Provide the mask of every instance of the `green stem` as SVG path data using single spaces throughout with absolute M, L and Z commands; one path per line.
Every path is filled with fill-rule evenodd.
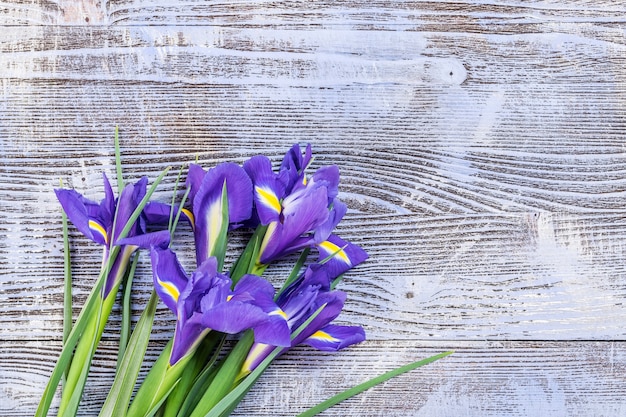
M 172 346 L 172 341 L 170 340 L 144 380 L 139 389 L 128 410 L 126 417 L 145 417 L 150 415 L 150 413 L 157 405 L 162 403 L 172 391 L 179 380 L 183 372 L 193 355 L 193 352 L 185 356 L 172 366 L 168 365 Z
M 123 282 L 122 318 L 120 333 L 118 356 L 116 370 L 119 370 L 120 364 L 124 355 L 130 334 L 131 308 L 131 299 L 132 285 L 139 257 L 137 253 L 133 259 L 130 270 L 126 276 Z
M 148 303 L 136 325 L 128 344 L 127 348 L 116 373 L 114 381 L 105 402 L 100 411 L 99 417 L 114 417 L 123 416 L 126 414 L 139 371 L 142 364 L 149 341 L 151 331 L 158 298 L 155 290 L 153 290 Z
M 115 127 L 114 140 L 115 153 L 116 167 L 116 172 L 118 188 L 118 192 L 120 195 L 124 187 L 124 183 L 122 173 L 121 154 L 119 142 L 119 127 L 117 126 Z
M 203 417 L 234 388 L 235 380 L 248 353 L 254 341 L 254 336 L 252 331 L 248 330 L 226 358 L 221 366 L 219 371 L 212 382 L 209 387 L 204 393 L 190 417 Z
M 63 332 L 63 343 L 65 344 L 67 341 L 72 328 L 72 285 L 71 264 L 70 249 L 68 233 L 68 221 L 66 213 L 62 212 L 63 239 L 64 261 L 64 309 Z M 64 373 L 64 377 L 67 378 L 67 369 Z
M 68 373 L 64 391 L 62 395 L 58 413 L 59 416 L 72 415 L 76 415 L 77 403 L 75 406 L 71 405 L 74 394 L 76 392 L 82 393 L 84 386 L 87 373 L 97 346 L 101 338 L 105 326 L 115 301 L 116 290 L 114 289 L 105 300 L 100 299 L 95 309 L 91 311 L 87 326 L 80 339 L 76 348 Z
M 268 226 L 259 225 L 254 232 L 241 255 L 231 269 L 230 274 L 234 286 L 238 281 L 242 277 L 246 274 L 253 273 L 260 276 L 268 265 L 264 265 L 258 264 L 259 250 L 261 244 Z

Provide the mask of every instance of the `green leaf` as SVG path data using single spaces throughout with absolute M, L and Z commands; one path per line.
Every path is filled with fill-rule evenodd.
M 205 367 L 195 380 L 193 385 L 189 391 L 187 396 L 184 400 L 178 411 L 175 415 L 178 417 L 188 417 L 193 410 L 197 405 L 201 398 L 203 393 L 206 392 L 217 374 L 220 368 L 219 366 L 214 366 L 214 362 L 209 366 Z
M 122 194 L 121 193 L 124 187 L 124 183 L 122 173 L 121 154 L 119 140 L 119 127 L 117 126 L 115 127 L 114 140 L 116 167 L 117 184 L 118 188 L 118 194 Z
M 95 284 L 72 329 L 63 348 L 47 384 L 35 414 L 35 417 L 43 417 L 47 416 L 49 408 L 60 380 L 64 372 L 68 367 L 72 359 L 74 349 L 79 339 L 88 323 L 91 319 L 92 311 L 100 299 L 99 294 L 104 282 L 104 270 Z
M 99 416 L 104 417 L 113 417 L 124 416 L 127 411 L 131 397 L 144 357 L 148 344 L 151 332 L 158 299 L 157 293 L 153 290 L 150 298 L 133 332 L 124 355 L 118 368 L 112 387 L 100 412 Z
M 254 335 L 252 330 L 248 330 L 235 346 L 225 359 L 214 379 L 207 390 L 203 394 L 197 406 L 191 414 L 191 417 L 199 417 L 203 416 L 229 392 L 233 386 L 237 377 L 254 341 Z
M 276 293 L 275 300 L 279 297 L 282 292 L 297 279 L 302 268 L 310 252 L 310 248 L 306 247 L 302 252 L 294 266 L 290 274 L 278 292 Z
M 259 225 L 255 230 L 246 247 L 235 263 L 231 268 L 230 275 L 233 282 L 233 286 L 238 282 L 240 278 L 249 273 L 253 270 L 258 256 L 260 245 L 267 229 L 267 226 Z
M 171 353 L 172 345 L 171 339 L 164 348 L 159 356 L 150 369 L 139 389 L 128 410 L 126 416 L 131 416 L 142 417 L 146 415 L 152 403 L 158 403 L 158 401 L 153 401 L 161 384 L 161 381 L 169 365 L 168 361 Z
M 98 345 L 109 315 L 115 302 L 116 292 L 112 291 L 106 299 L 99 302 L 92 312 L 92 316 L 90 321 L 87 325 L 76 347 L 66 382 L 66 389 L 62 395 L 58 413 L 59 416 L 70 417 L 76 415 L 79 404 L 89 371 L 91 360 L 95 352 Z
M 63 312 L 64 310 L 63 331 L 63 343 L 65 344 L 68 338 L 72 328 L 72 284 L 71 261 L 68 227 L 68 217 L 62 209 L 63 246 L 64 256 L 64 305 Z M 64 373 L 65 377 L 67 377 L 67 368 Z
M 182 358 L 172 366 L 168 365 L 172 346 L 172 342 L 170 341 L 153 366 L 141 385 L 127 412 L 126 417 L 144 417 L 149 415 L 149 410 L 152 410 L 156 404 L 162 404 L 173 390 L 173 388 L 179 381 L 183 371 L 193 356 L 191 353 Z
M 296 417 L 311 417 L 316 415 L 337 404 L 342 401 L 358 394 L 372 387 L 388 380 L 392 378 L 420 367 L 426 365 L 453 353 L 453 351 L 447 351 L 422 360 L 405 365 L 388 372 L 340 393 L 300 414 Z
M 158 412 L 161 407 L 163 403 L 168 397 L 172 391 L 177 387 L 178 381 L 176 381 L 168 391 L 164 393 L 163 397 L 157 402 L 153 405 L 153 406 L 145 415 L 145 417 L 152 417 Z
M 130 332 L 131 310 L 131 299 L 132 285 L 139 257 L 138 254 L 135 254 L 131 267 L 123 283 L 123 288 L 124 290 L 122 302 L 122 320 L 120 332 L 118 356 L 116 367 L 116 370 L 119 371 L 121 362 L 127 346 Z
M 80 371 L 80 375 L 77 379 L 77 384 L 81 385 L 81 389 L 76 389 L 72 391 L 69 400 L 64 408 L 59 407 L 58 416 L 67 417 L 72 417 L 76 416 L 79 403 L 82 397 L 82 388 L 87 378 L 89 370 L 89 367 L 82 367 Z M 92 355 L 95 350 L 95 346 L 93 342 L 89 345 L 90 351 Z M 62 401 L 61 406 L 65 405 Z
M 208 387 L 207 380 L 210 378 L 209 373 L 217 368 L 213 366 L 219 356 L 226 337 L 222 332 L 211 331 L 203 340 L 185 369 L 175 390 L 168 396 L 162 417 L 169 417 L 184 416 L 191 403 L 195 406 L 197 400 L 199 400 L 200 396 Z M 203 391 L 199 388 L 207 384 Z

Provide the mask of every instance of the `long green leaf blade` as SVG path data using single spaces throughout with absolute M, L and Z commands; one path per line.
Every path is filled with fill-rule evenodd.
M 100 299 L 94 310 L 91 319 L 81 337 L 75 350 L 67 380 L 67 387 L 70 391 L 62 396 L 58 414 L 64 417 L 71 417 L 76 415 L 83 391 L 89 372 L 90 364 L 98 345 L 109 315 L 115 301 L 116 294 L 112 291 L 105 300 Z
M 68 367 L 71 361 L 73 354 L 73 350 L 90 319 L 92 311 L 99 299 L 99 294 L 104 282 L 104 274 L 101 274 L 80 313 L 70 333 L 49 379 L 34 417 L 46 417 L 51 403 L 60 380 L 64 372 Z
M 118 192 L 120 195 L 124 187 L 124 183 L 122 174 L 121 153 L 119 141 L 119 127 L 117 126 L 115 127 L 114 140 L 115 155 L 116 167 L 116 174 L 117 180 Z
M 123 283 L 122 314 L 122 320 L 120 332 L 118 356 L 116 367 L 116 371 L 120 369 L 120 364 L 127 348 L 130 333 L 131 311 L 131 299 L 132 285 L 139 258 L 138 254 L 135 254 L 131 267 Z
M 63 312 L 64 310 L 63 331 L 63 343 L 65 344 L 68 338 L 72 328 L 72 286 L 71 263 L 70 247 L 69 243 L 68 220 L 67 216 L 62 209 L 63 246 L 64 256 L 64 305 Z M 67 376 L 66 371 L 64 376 Z
M 397 376 L 433 362 L 453 353 L 453 351 L 448 351 L 432 356 L 428 358 L 405 365 L 388 372 L 340 393 L 321 403 L 298 415 L 297 417 L 312 417 L 339 403 L 340 402 L 358 394 L 379 384 Z
M 131 397 L 143 360 L 148 344 L 151 332 L 158 299 L 157 293 L 153 290 L 147 305 L 135 327 L 115 377 L 113 384 L 99 415 L 102 417 L 112 417 L 123 416 L 126 414 Z
M 199 391 L 205 382 L 209 380 L 209 373 L 217 368 L 214 365 L 219 356 L 226 338 L 225 334 L 215 331 L 211 331 L 204 339 L 194 354 L 192 359 L 186 367 L 176 388 L 168 397 L 161 417 L 177 417 L 185 416 L 190 403 L 196 404 L 193 400 L 198 400 L 210 383 L 210 380 L 201 392 Z
M 191 414 L 191 417 L 201 417 L 224 397 L 228 394 L 232 387 L 244 361 L 254 341 L 254 336 L 252 331 L 248 330 L 228 355 L 208 389 L 203 394 L 197 406 Z

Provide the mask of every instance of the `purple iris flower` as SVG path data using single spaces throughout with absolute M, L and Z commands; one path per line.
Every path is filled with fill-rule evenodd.
M 311 144 L 307 145 L 304 155 L 303 155 L 299 145 L 295 144 L 284 156 L 279 172 L 286 176 L 287 183 L 286 184 L 286 189 L 289 193 L 298 184 L 305 184 L 305 170 L 311 162 L 313 158 L 312 157 Z
M 225 245 L 226 231 L 239 227 L 244 221 L 249 219 L 252 213 L 252 183 L 246 172 L 239 166 L 233 163 L 222 163 L 207 171 L 195 164 L 190 165 L 187 178 L 187 185 L 190 189 L 189 198 L 192 210 L 183 212 L 190 221 L 194 230 L 197 266 L 199 266 L 211 256 L 218 254 L 221 246 Z
M 254 201 L 259 222 L 268 227 L 260 247 L 259 260 L 260 264 L 267 264 L 276 259 L 299 250 L 325 241 L 346 211 L 346 206 L 337 199 L 339 179 L 339 169 L 335 166 L 320 167 L 309 179 L 303 171 L 311 161 L 310 145 L 302 157 L 299 148 L 296 144 L 285 156 L 278 173 L 273 173 L 271 162 L 267 157 L 260 155 L 254 157 L 245 162 L 243 167 L 252 180 L 254 188 Z
M 87 199 L 74 190 L 64 189 L 54 189 L 57 197 L 69 219 L 87 238 L 105 247 L 105 260 L 108 259 L 112 244 L 117 244 L 118 238 L 121 232 L 146 193 L 147 177 L 143 177 L 135 184 L 129 184 L 122 191 L 119 198 L 115 198 L 113 191 L 107 176 L 103 174 L 105 197 L 99 204 Z M 119 253 L 109 273 L 102 292 L 104 299 L 120 282 L 131 255 L 137 249 L 137 245 L 122 245 Z M 146 218 L 143 212 L 130 230 L 127 237 L 132 237 L 139 242 L 143 239 L 151 239 L 152 235 L 145 235 L 146 225 Z
M 283 313 L 273 301 L 274 290 L 271 284 L 259 277 L 252 275 L 245 275 L 231 291 L 232 280 L 227 276 L 218 272 L 216 257 L 209 257 L 189 276 L 185 273 L 176 256 L 171 250 L 153 246 L 151 252 L 155 289 L 162 300 L 177 316 L 174 339 L 169 363 L 172 367 L 182 358 L 194 351 L 198 344 L 210 330 L 233 334 L 252 328 L 257 342 L 283 346 L 289 345 L 290 332 Z
M 278 297 L 277 303 L 287 317 L 287 323 L 293 332 L 323 305 L 323 309 L 291 343 L 289 347 L 285 348 L 281 353 L 286 352 L 289 348 L 302 343 L 324 351 L 335 351 L 365 340 L 365 331 L 359 326 L 338 326 L 330 323 L 341 313 L 346 296 L 344 292 L 330 290 L 330 281 L 335 276 L 329 275 L 328 266 L 316 264 L 308 267 L 304 273 Z M 276 345 L 260 343 L 255 341 L 242 368 L 241 376 L 245 376 L 252 371 L 275 349 Z

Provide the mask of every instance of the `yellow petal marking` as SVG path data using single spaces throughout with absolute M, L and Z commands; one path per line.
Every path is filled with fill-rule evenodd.
M 319 340 L 329 342 L 339 342 L 340 340 L 321 330 L 320 329 L 309 337 Z
M 261 203 L 265 206 L 270 208 L 276 212 L 277 214 L 281 214 L 282 207 L 280 202 L 276 195 L 270 190 L 257 186 L 255 186 L 255 190 L 259 198 Z
M 346 264 L 351 266 L 351 262 L 349 258 L 343 249 L 335 244 L 329 241 L 325 241 L 318 245 L 330 254 L 341 259 Z
M 169 296 L 171 296 L 176 303 L 178 299 L 180 294 L 179 291 L 173 284 L 166 281 L 162 281 L 158 277 L 157 280 L 159 284 L 165 291 Z
M 193 214 L 190 210 L 184 208 L 180 210 L 184 215 L 188 217 L 191 223 L 192 228 L 195 229 L 195 218 Z
M 101 235 L 104 239 L 105 243 L 109 244 L 108 243 L 108 237 L 107 233 L 105 229 L 102 225 L 97 222 L 93 220 L 89 220 L 88 225 L 90 229 L 96 232 Z
M 286 320 L 288 319 L 287 315 L 286 314 L 282 309 L 279 308 L 269 313 L 268 315 L 276 315 L 280 316 Z

